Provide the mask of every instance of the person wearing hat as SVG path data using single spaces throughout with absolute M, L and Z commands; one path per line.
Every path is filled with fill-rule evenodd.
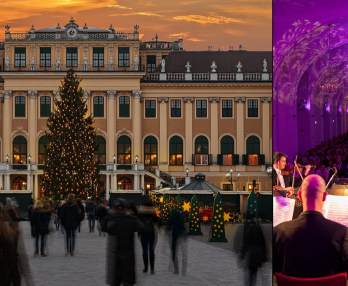
M 134 285 L 136 281 L 135 272 L 135 256 L 134 233 L 143 231 L 143 225 L 139 219 L 133 215 L 129 214 L 126 201 L 122 199 L 117 199 L 112 202 L 112 209 L 103 221 L 102 226 L 103 231 L 108 232 L 107 253 L 107 284 L 114 286 L 125 285 L 129 286 Z

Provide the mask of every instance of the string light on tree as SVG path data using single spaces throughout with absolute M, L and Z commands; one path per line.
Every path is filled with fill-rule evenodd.
M 213 213 L 211 231 L 211 235 L 210 242 L 227 242 L 225 235 L 225 234 L 224 213 L 222 205 L 222 200 L 219 194 L 217 194 L 214 200 Z
M 200 224 L 199 212 L 198 201 L 196 195 L 193 195 L 191 199 L 191 210 L 189 216 L 189 234 L 192 235 L 202 235 Z
M 93 120 L 91 116 L 86 116 L 87 112 L 87 108 L 86 103 L 83 97 L 84 93 L 82 89 L 79 85 L 80 81 L 71 69 L 69 70 L 62 83 L 57 94 L 54 99 L 56 108 L 47 121 L 47 128 L 46 135 L 48 139 L 47 154 L 47 159 L 44 166 L 44 172 L 42 185 L 45 195 L 56 199 L 62 199 L 69 193 L 73 193 L 82 198 L 93 195 L 97 185 L 97 172 L 95 156 L 96 144 L 95 145 L 96 133 L 93 124 Z

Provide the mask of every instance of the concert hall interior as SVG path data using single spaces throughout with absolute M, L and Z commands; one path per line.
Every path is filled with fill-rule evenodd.
M 348 123 L 348 22 L 346 7 L 342 7 L 342 1 L 325 1 L 321 0 L 313 1 L 299 1 L 279 0 L 273 7 L 273 57 L 274 73 L 273 78 L 273 150 L 281 151 L 287 154 L 292 161 L 296 154 L 306 155 L 306 159 L 311 158 L 311 162 L 303 162 L 314 164 L 320 163 L 341 165 L 348 157 L 348 137 L 347 133 Z

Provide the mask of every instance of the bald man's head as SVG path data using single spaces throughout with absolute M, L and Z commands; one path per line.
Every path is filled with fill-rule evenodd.
M 301 186 L 300 197 L 303 203 L 304 211 L 308 210 L 312 210 L 321 211 L 324 200 L 325 202 L 326 192 L 326 184 L 324 180 L 321 176 L 317 175 L 309 175 L 304 179 L 302 184 Z

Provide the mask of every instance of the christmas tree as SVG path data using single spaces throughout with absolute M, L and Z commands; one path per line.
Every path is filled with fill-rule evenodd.
M 217 194 L 214 200 L 213 213 L 212 221 L 211 234 L 210 242 L 227 242 L 225 235 L 224 215 L 224 211 L 222 207 L 222 200 L 219 194 Z
M 48 119 L 46 135 L 48 139 L 47 154 L 47 159 L 44 168 L 44 172 L 42 184 L 44 193 L 47 196 L 56 199 L 63 199 L 67 194 L 72 193 L 82 198 L 93 194 L 97 184 L 97 172 L 95 156 L 96 140 L 96 133 L 93 125 L 93 120 L 91 116 L 87 116 L 87 107 L 83 96 L 84 92 L 79 85 L 80 81 L 71 69 L 70 69 L 61 84 L 58 94 L 54 97 L 55 110 Z
M 196 195 L 194 195 L 191 199 L 191 210 L 189 216 L 189 234 L 192 235 L 202 235 L 201 229 L 200 226 L 199 212 L 198 201 Z
M 254 219 L 258 217 L 257 200 L 257 196 L 255 192 L 253 191 L 249 194 L 247 202 L 247 211 L 246 218 L 249 219 Z
M 169 211 L 170 213 L 169 206 L 169 200 L 167 196 L 165 194 L 163 197 L 163 201 L 160 207 L 160 213 L 161 223 L 163 224 L 167 224 L 169 219 Z

